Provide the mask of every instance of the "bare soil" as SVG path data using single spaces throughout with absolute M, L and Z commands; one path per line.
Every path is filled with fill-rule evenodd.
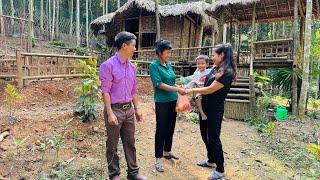
M 105 155 L 105 143 L 106 135 L 104 123 L 102 116 L 102 103 L 99 103 L 99 117 L 92 123 L 82 123 L 78 118 L 73 116 L 72 108 L 78 100 L 73 90 L 81 79 L 70 79 L 55 81 L 43 81 L 30 84 L 26 87 L 19 90 L 22 99 L 12 107 L 15 112 L 11 126 L 8 122 L 8 108 L 4 103 L 5 97 L 3 86 L 0 86 L 0 132 L 9 129 L 10 135 L 0 142 L 0 179 L 107 179 L 107 165 Z M 283 123 L 277 123 L 276 131 L 269 137 L 258 134 L 255 128 L 243 122 L 225 119 L 222 126 L 222 139 L 226 164 L 226 179 L 242 179 L 246 180 L 255 179 L 292 179 L 306 176 L 304 167 L 300 167 L 294 158 L 289 159 L 294 156 L 292 149 L 303 150 L 306 144 L 319 137 L 319 130 L 314 130 L 317 121 L 311 120 L 302 123 L 293 120 Z M 151 179 L 175 180 L 184 179 L 207 179 L 210 169 L 200 168 L 195 165 L 198 160 L 206 159 L 205 147 L 201 139 L 198 124 L 189 122 L 182 116 L 178 119 L 175 132 L 173 151 L 181 159 L 177 161 L 165 161 L 165 173 L 157 173 L 154 168 L 154 147 L 155 117 L 151 81 L 147 78 L 140 78 L 139 83 L 139 93 L 144 117 L 144 121 L 136 125 L 136 144 L 138 161 L 141 172 Z M 63 136 L 63 145 L 56 159 L 56 150 L 50 146 L 44 153 L 41 149 L 43 142 L 42 137 L 50 137 L 55 136 Z M 119 151 L 121 159 L 121 178 L 126 179 L 126 165 L 122 146 L 120 142 Z M 13 139 L 22 139 L 27 137 L 26 141 L 21 148 L 16 148 L 13 144 Z M 66 121 L 70 122 L 64 133 L 64 125 Z

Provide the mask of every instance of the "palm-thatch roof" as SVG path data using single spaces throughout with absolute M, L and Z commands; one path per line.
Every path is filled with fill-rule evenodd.
M 252 18 L 254 3 L 256 6 L 256 20 L 259 22 L 271 22 L 284 20 L 288 19 L 292 19 L 294 15 L 294 0 L 222 0 L 207 8 L 207 12 L 213 16 L 218 19 L 223 13 L 225 21 L 236 20 L 242 22 L 251 22 Z M 306 6 L 306 0 L 300 0 L 298 4 L 299 10 L 299 15 L 305 16 Z M 320 10 L 319 3 L 320 5 L 320 0 L 314 0 L 313 5 L 313 14 L 320 17 Z
M 159 6 L 159 10 L 161 18 L 162 17 L 173 16 L 177 16 L 189 14 L 193 14 L 200 15 L 202 19 L 205 26 L 212 25 L 216 25 L 216 21 L 212 18 L 206 13 L 206 9 L 211 5 L 202 1 L 197 1 L 199 2 L 192 2 L 179 4 Z M 153 14 L 155 13 L 155 5 L 154 1 L 150 0 L 128 0 L 128 2 L 127 2 L 116 11 L 112 13 L 107 14 L 98 18 L 91 22 L 91 27 L 94 31 L 95 33 L 99 30 L 102 25 L 110 23 L 118 17 L 125 16 L 124 14 L 132 8 L 138 8 L 150 13 Z

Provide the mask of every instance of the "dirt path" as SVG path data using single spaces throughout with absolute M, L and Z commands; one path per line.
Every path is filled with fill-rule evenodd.
M 78 119 L 72 120 L 66 132 L 63 149 L 61 149 L 59 158 L 62 163 L 58 167 L 54 161 L 55 149 L 49 149 L 42 158 L 40 137 L 45 136 L 51 136 L 60 132 L 64 122 L 72 119 L 72 107 L 76 98 L 70 91 L 62 88 L 69 82 L 64 82 L 61 86 L 55 83 L 49 86 L 50 91 L 41 91 L 42 95 L 35 103 L 31 97 L 37 96 L 38 91 L 33 92 L 29 89 L 21 91 L 29 93 L 28 95 L 24 94 L 25 99 L 21 107 L 16 107 L 18 120 L 10 130 L 11 137 L 20 138 L 29 137 L 19 156 L 14 154 L 15 150 L 10 136 L 0 143 L 0 178 L 16 179 L 23 177 L 30 179 L 45 177 L 49 179 L 105 179 L 107 175 L 106 160 L 104 156 L 105 148 L 105 128 L 100 114 L 96 122 L 89 124 L 80 123 Z M 174 180 L 185 179 L 206 179 L 211 170 L 197 167 L 195 163 L 199 160 L 205 159 L 206 155 L 204 145 L 201 140 L 198 124 L 186 121 L 182 118 L 178 120 L 175 131 L 173 152 L 180 157 L 180 161 L 165 161 L 166 173 L 157 173 L 154 168 L 154 145 L 155 117 L 153 101 L 150 93 L 141 97 L 142 106 L 144 117 L 144 123 L 137 124 L 136 137 L 136 144 L 139 164 L 142 172 L 152 179 Z M 222 130 L 222 140 L 225 154 L 227 179 L 288 179 L 293 176 L 290 170 L 281 165 L 262 144 L 261 139 L 254 129 L 242 122 L 230 120 L 224 120 Z M 126 166 L 123 150 L 120 144 L 119 149 L 121 160 L 122 177 L 125 178 Z M 4 114 L 8 111 L 2 106 L 0 110 L 0 124 L 6 123 Z M 100 103 L 99 112 L 103 112 Z M 47 89 L 41 86 L 36 89 Z M 73 136 L 77 133 L 77 139 Z M 62 101 L 58 101 L 59 97 Z

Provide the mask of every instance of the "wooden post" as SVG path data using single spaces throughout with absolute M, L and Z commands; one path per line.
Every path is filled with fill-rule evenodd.
M 198 47 L 202 47 L 202 45 L 203 41 L 202 43 L 203 35 L 203 28 L 204 30 L 203 23 L 203 19 L 201 16 L 200 24 L 200 28 L 199 32 L 200 30 L 199 35 L 199 42 L 198 40 L 199 44 L 198 42 Z
M 243 25 L 239 24 L 239 30 L 238 28 L 239 33 L 238 31 L 238 36 L 237 51 L 237 65 L 239 63 L 240 57 L 241 43 L 241 36 L 242 26 Z
M 223 43 L 223 31 L 224 27 L 223 29 L 224 25 L 224 12 L 222 12 L 219 17 L 217 21 L 218 25 L 218 36 L 216 40 L 216 43 L 219 44 Z
M 256 30 L 256 3 L 254 3 L 252 19 L 252 24 L 251 41 L 251 50 L 250 67 L 249 85 L 250 89 L 250 114 L 254 114 L 255 108 L 255 80 L 253 70 L 253 66 L 255 50 L 255 43 L 254 45 L 256 34 L 255 36 Z
M 272 38 L 274 41 L 276 37 L 275 36 L 276 28 L 275 23 L 272 23 Z
M 233 47 L 236 51 L 238 48 L 238 37 L 239 33 L 238 35 L 239 29 L 239 25 L 237 22 L 235 25 L 234 34 L 235 36 L 233 45 L 234 45 Z
M 293 31 L 294 45 L 293 52 L 293 56 L 294 60 L 292 70 L 293 68 L 292 83 L 292 113 L 293 115 L 297 115 L 297 101 L 298 103 L 297 96 L 297 84 L 298 80 L 297 75 L 298 55 L 297 51 L 298 49 L 298 31 L 297 33 L 298 25 L 298 6 L 297 1 L 299 0 L 295 0 L 294 5 L 294 16 Z
M 180 17 L 181 26 L 179 27 L 181 27 L 180 32 L 180 46 L 178 47 L 183 48 L 184 46 L 184 38 L 185 40 L 184 35 L 184 21 L 185 17 Z M 181 55 L 180 53 L 179 55 Z
M 231 18 L 231 20 L 229 30 L 229 42 L 232 46 L 232 35 L 233 23 Z
M 223 44 L 226 44 L 227 38 L 227 25 L 225 22 L 223 25 Z
M 24 84 L 23 83 L 23 68 L 22 70 L 23 63 L 21 58 L 21 54 L 19 50 L 16 50 L 16 55 L 17 71 L 17 76 L 18 84 L 18 88 L 23 88 Z

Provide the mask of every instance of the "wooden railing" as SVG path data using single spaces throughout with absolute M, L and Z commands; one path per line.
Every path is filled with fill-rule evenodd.
M 234 52 L 234 61 L 235 59 L 238 65 L 243 65 L 250 64 L 250 51 L 240 51 L 239 55 L 238 52 Z
M 188 62 L 192 61 L 199 55 L 206 55 L 211 56 L 213 53 L 214 46 L 210 46 L 206 47 L 201 47 L 181 48 L 176 48 L 172 49 L 172 55 L 170 60 L 174 62 L 179 62 L 183 61 L 184 62 Z M 136 51 L 133 57 L 134 60 L 138 60 L 149 61 L 156 57 L 155 50 L 151 49 L 147 49 L 149 50 L 144 50 Z
M 254 43 L 255 47 L 255 53 L 254 51 L 255 61 L 259 61 L 270 60 L 270 61 L 275 60 L 292 60 L 292 53 L 293 39 L 280 39 L 276 40 L 264 41 L 259 41 Z
M 135 60 L 131 60 L 132 63 L 136 66 L 137 74 L 138 77 L 146 77 L 150 76 L 149 67 L 149 66 L 151 62 L 152 61 L 145 61 Z M 172 62 L 173 68 L 176 75 L 179 76 L 183 70 L 181 66 L 178 65 L 174 62 Z
M 27 53 L 21 53 L 20 51 L 16 51 L 16 58 L 15 63 L 13 60 L 12 66 L 13 70 L 12 73 L 18 81 L 18 87 L 23 87 L 26 80 L 50 79 L 57 78 L 63 78 L 80 77 L 84 76 L 78 71 L 82 68 L 81 67 L 78 60 L 87 60 L 93 57 L 87 56 L 80 56 L 58 55 L 47 54 Z
M 16 71 L 17 73 L 16 64 L 16 60 L 15 56 L 0 54 L 0 78 L 5 78 L 9 79 L 16 78 Z

